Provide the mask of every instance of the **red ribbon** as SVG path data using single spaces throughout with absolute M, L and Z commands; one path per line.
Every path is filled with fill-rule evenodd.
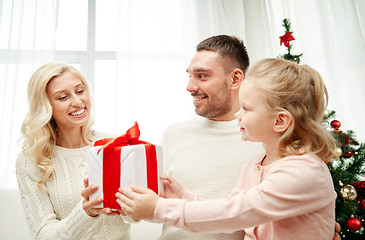
M 108 207 L 108 208 L 120 210 L 120 207 L 116 200 L 115 194 L 118 190 L 120 186 L 121 170 L 121 164 L 120 160 L 121 154 L 121 148 L 124 146 L 140 144 L 144 144 L 146 151 L 147 183 L 147 187 L 152 190 L 158 195 L 158 182 L 157 163 L 156 150 L 154 144 L 139 140 L 140 132 L 137 122 L 135 122 L 133 127 L 127 130 L 126 134 L 120 136 L 116 138 L 107 138 L 96 141 L 94 146 L 104 146 L 97 152 L 99 153 L 103 149 L 103 182 L 104 208 Z

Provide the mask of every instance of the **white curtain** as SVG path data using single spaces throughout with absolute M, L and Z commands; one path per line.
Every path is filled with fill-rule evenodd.
M 111 112 L 115 114 L 114 118 L 104 120 L 109 122 L 108 126 L 114 126 L 114 132 L 122 133 L 137 120 L 141 130 L 141 139 L 155 143 L 159 143 L 163 132 L 167 126 L 179 121 L 195 116 L 191 95 L 186 90 L 188 82 L 188 76 L 186 70 L 191 58 L 195 53 L 195 47 L 200 41 L 210 36 L 218 34 L 232 34 L 244 39 L 244 19 L 243 2 L 239 0 L 230 1 L 216 0 L 212 1 L 178 0 L 171 1 L 167 0 L 123 0 L 119 2 L 117 70 L 116 78 L 108 81 L 114 87 L 113 91 L 108 91 L 108 99 L 100 97 L 101 93 L 96 92 L 97 115 L 107 116 Z M 102 86 L 98 86 L 95 91 L 101 91 Z M 115 105 L 109 102 L 112 98 Z
M 0 91 L 0 151 L 1 155 L 0 164 L 0 186 L 15 186 L 15 163 L 16 155 L 19 150 L 18 141 L 20 137 L 20 127 L 24 118 L 27 107 L 26 87 L 29 79 L 34 70 L 45 63 L 54 60 L 54 40 L 57 16 L 57 0 L 0 0 Z
M 118 0 L 116 5 L 118 27 L 116 36 L 118 45 L 117 63 L 95 63 L 101 71 L 96 73 L 93 84 L 96 107 L 96 130 L 121 134 L 137 120 L 142 131 L 141 139 L 155 143 L 159 143 L 163 131 L 168 125 L 195 116 L 191 97 L 186 90 L 188 75 L 185 71 L 195 51 L 195 46 L 202 40 L 213 35 L 224 34 L 234 35 L 244 40 L 252 62 L 265 57 L 275 57 L 285 52 L 285 48 L 279 44 L 279 36 L 283 35 L 285 29 L 281 26 L 283 18 L 289 18 L 294 32 L 293 53 L 303 53 L 302 63 L 313 67 L 319 71 L 325 80 L 330 93 L 330 109 L 336 110 L 338 119 L 342 124 L 341 130 L 353 129 L 357 134 L 359 141 L 365 142 L 365 126 L 364 95 L 365 83 L 362 79 L 365 74 L 365 1 L 359 0 L 306 0 L 229 0 Z M 26 93 L 26 85 L 33 71 L 41 65 L 54 60 L 54 47 L 57 22 L 57 0 L 0 0 L 0 180 L 0 186 L 15 186 L 14 165 L 19 148 L 17 142 L 20 136 L 20 127 L 27 108 Z M 102 1 L 103 5 L 111 1 Z
M 341 130 L 354 130 L 360 143 L 365 141 L 365 112 L 364 108 L 365 100 L 364 92 L 365 88 L 365 1 L 361 0 L 303 0 L 258 0 L 254 1 L 244 0 L 244 7 L 246 18 L 246 42 L 249 54 L 252 61 L 268 57 L 275 57 L 286 52 L 285 47 L 279 45 L 279 36 L 283 35 L 285 30 L 282 26 L 282 21 L 285 17 L 290 19 L 294 37 L 292 54 L 303 53 L 300 64 L 306 64 L 316 69 L 323 77 L 329 92 L 329 109 L 336 111 L 337 119 L 342 123 Z

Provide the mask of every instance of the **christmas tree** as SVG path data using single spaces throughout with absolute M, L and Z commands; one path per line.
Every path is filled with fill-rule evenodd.
M 351 130 L 344 132 L 340 130 L 341 122 L 335 119 L 335 111 L 327 111 L 323 119 L 323 123 L 324 127 L 331 131 L 338 144 L 337 151 L 337 158 L 332 161 L 326 163 L 329 169 L 334 183 L 334 188 L 338 195 L 336 201 L 336 220 L 341 226 L 340 236 L 342 240 L 365 240 L 364 228 L 365 220 L 365 167 L 365 144 L 358 142 L 355 138 L 355 133 Z M 290 52 L 292 46 L 289 42 L 295 40 L 292 34 L 290 22 L 288 19 L 283 19 L 283 25 L 285 29 L 285 34 L 280 37 L 280 45 L 284 44 L 287 49 L 287 53 L 278 57 L 300 63 L 300 57 L 304 54 L 292 55 Z
M 331 173 L 335 189 L 338 194 L 336 201 L 336 220 L 341 226 L 341 230 L 340 235 L 342 240 L 346 239 L 355 240 L 365 239 L 364 227 L 365 215 L 365 152 L 365 143 L 359 143 L 355 138 L 355 133 L 350 130 L 343 132 L 340 128 L 341 124 L 340 121 L 334 119 L 335 115 L 335 111 L 330 111 L 325 114 L 323 122 L 324 126 L 330 130 L 338 143 L 338 147 L 336 150 L 338 158 L 327 164 Z

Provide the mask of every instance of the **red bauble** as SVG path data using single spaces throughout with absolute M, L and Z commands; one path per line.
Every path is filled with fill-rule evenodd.
M 350 150 L 349 152 L 346 152 L 346 155 L 345 153 L 344 158 L 350 158 L 354 155 L 353 154 Z
M 362 225 L 361 226 L 361 221 L 358 219 L 354 217 L 350 217 L 347 221 L 347 224 L 350 229 L 354 231 L 357 231 L 361 229 Z
M 349 136 L 346 136 L 344 145 L 349 145 Z
M 340 121 L 336 120 L 333 120 L 330 124 L 333 129 L 338 130 L 339 129 L 341 125 Z

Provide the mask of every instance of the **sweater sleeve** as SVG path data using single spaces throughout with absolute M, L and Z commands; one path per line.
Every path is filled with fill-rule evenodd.
M 39 179 L 40 172 L 33 160 L 27 157 L 22 152 L 18 156 L 16 163 L 16 173 L 21 199 L 25 213 L 28 226 L 34 239 L 79 239 L 97 219 L 89 217 L 82 209 L 82 200 L 75 206 L 70 214 L 65 218 L 61 220 L 57 218 L 56 214 L 55 214 L 47 191 L 40 190 L 37 185 L 38 177 Z
M 283 161 L 275 167 L 267 177 L 259 184 L 247 189 L 242 189 L 227 199 L 222 199 L 203 201 L 188 201 L 185 199 L 168 199 L 160 198 L 157 203 L 154 216 L 169 225 L 173 225 L 193 232 L 232 233 L 236 231 L 251 227 L 258 226 L 267 222 L 288 218 L 318 210 L 326 206 L 336 198 L 331 177 L 325 165 L 314 161 L 302 158 L 299 158 L 294 161 Z M 254 169 L 247 169 L 246 174 L 250 171 L 254 171 Z

